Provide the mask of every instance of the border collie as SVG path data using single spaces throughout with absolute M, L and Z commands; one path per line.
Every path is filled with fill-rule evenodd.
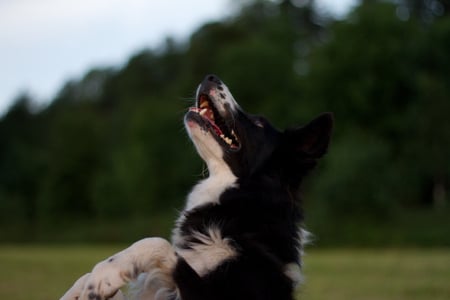
M 265 118 L 248 114 L 243 111 L 222 81 L 214 75 L 208 75 L 198 87 L 195 106 L 189 109 L 184 119 L 185 127 L 198 153 L 208 166 L 209 176 L 197 184 L 188 196 L 186 205 L 179 218 L 174 229 L 172 243 L 160 238 L 147 238 L 139 241 L 95 266 L 92 272 L 81 277 L 61 299 L 66 300 L 84 300 L 125 299 L 119 289 L 131 281 L 138 281 L 140 286 L 134 297 L 138 299 L 180 299 L 184 300 L 261 299 L 292 300 L 295 286 L 300 280 L 302 246 L 305 240 L 305 233 L 301 228 L 303 217 L 298 190 L 302 180 L 326 152 L 329 143 L 333 120 L 331 113 L 322 114 L 305 126 L 281 131 L 274 128 Z

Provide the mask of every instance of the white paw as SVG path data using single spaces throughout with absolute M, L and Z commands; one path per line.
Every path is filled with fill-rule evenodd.
M 100 263 L 96 265 L 91 273 L 85 281 L 83 290 L 78 300 L 101 300 L 112 299 L 117 293 L 121 287 L 122 287 L 133 278 L 134 274 L 131 274 L 130 271 L 125 271 L 119 268 L 118 265 L 113 262 L 108 260 Z

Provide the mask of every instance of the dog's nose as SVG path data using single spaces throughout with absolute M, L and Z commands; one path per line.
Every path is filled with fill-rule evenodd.
M 202 83 L 202 85 L 209 85 L 213 84 L 220 85 L 222 84 L 222 82 L 216 75 L 210 74 L 206 76 Z
M 208 94 L 213 89 L 218 89 L 222 90 L 222 81 L 215 75 L 214 75 L 211 74 L 206 76 L 200 85 L 198 92 Z

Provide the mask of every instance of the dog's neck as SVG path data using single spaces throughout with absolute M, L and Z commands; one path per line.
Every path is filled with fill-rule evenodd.
M 210 168 L 210 176 L 207 178 L 201 181 L 196 185 L 188 196 L 185 210 L 189 211 L 194 208 L 205 204 L 212 203 L 218 203 L 220 196 L 226 189 L 231 188 L 236 186 L 237 177 L 233 174 L 229 167 L 225 163 L 220 166 L 216 166 L 213 171 Z

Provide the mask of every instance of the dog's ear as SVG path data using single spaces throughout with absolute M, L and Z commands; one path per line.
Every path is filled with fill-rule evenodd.
M 327 151 L 330 140 L 334 119 L 332 113 L 323 113 L 306 125 L 296 129 L 289 129 L 284 132 L 284 147 L 287 147 L 291 153 L 298 157 L 302 157 L 308 159 L 317 159 L 323 156 Z
M 327 151 L 333 126 L 333 114 L 329 113 L 324 113 L 317 117 L 305 126 L 295 129 L 288 129 L 283 132 L 281 143 L 275 156 L 275 161 L 279 168 L 281 176 L 283 176 L 285 181 L 292 187 L 298 187 L 303 177 L 316 166 L 317 160 L 323 156 Z

